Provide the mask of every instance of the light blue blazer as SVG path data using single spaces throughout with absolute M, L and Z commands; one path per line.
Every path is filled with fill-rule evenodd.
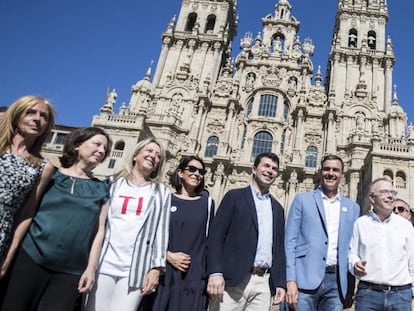
M 286 228 L 285 239 L 285 247 L 287 263 L 287 281 L 296 281 L 298 288 L 308 290 L 314 290 L 318 288 L 324 278 L 328 247 L 328 239 L 326 219 L 322 199 L 322 193 L 320 188 L 310 192 L 302 193 L 296 195 L 289 211 Z M 338 236 L 338 245 L 339 287 L 340 294 L 343 300 L 347 293 L 354 289 L 354 279 L 347 273 L 347 258 L 349 245 L 355 220 L 360 216 L 360 208 L 358 204 L 351 200 L 340 196 L 340 220 Z

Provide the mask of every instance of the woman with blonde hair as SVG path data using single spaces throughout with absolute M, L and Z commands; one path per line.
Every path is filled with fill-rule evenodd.
M 160 182 L 165 160 L 165 152 L 161 144 L 154 138 L 148 138 L 138 143 L 126 163 L 124 168 L 115 178 L 111 186 L 110 201 L 110 206 L 108 214 L 106 234 L 95 286 L 86 303 L 86 310 L 109 311 L 136 311 L 143 296 L 155 292 L 161 271 L 165 271 L 170 209 L 170 191 Z
M 34 188 L 46 165 L 46 160 L 42 158 L 40 151 L 42 146 L 50 134 L 53 127 L 55 118 L 53 109 L 50 103 L 43 97 L 30 95 L 22 97 L 13 102 L 4 113 L 0 117 L 0 236 L 0 278 L 4 276 L 11 261 L 12 255 L 5 257 L 8 251 L 12 240 L 13 228 L 18 232 L 20 224 L 14 223 L 18 213 L 24 213 L 23 204 L 30 191 Z M 17 249 L 17 244 L 12 246 Z

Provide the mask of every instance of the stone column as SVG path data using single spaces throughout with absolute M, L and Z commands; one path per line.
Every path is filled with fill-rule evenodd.
M 391 106 L 392 90 L 392 61 L 388 59 L 386 61 L 385 68 L 384 95 L 384 104 L 383 109 L 384 111 L 388 111 L 389 107 Z
M 296 130 L 295 143 L 293 153 L 293 157 L 292 162 L 296 164 L 300 164 L 301 162 L 301 155 L 303 136 L 303 111 L 301 108 L 298 112 L 297 119 L 297 125 Z
M 326 147 L 327 153 L 334 154 L 336 153 L 336 146 L 335 127 L 335 121 L 333 112 L 330 112 L 328 118 L 327 140 L 327 145 Z
M 172 39 L 168 38 L 164 38 L 162 47 L 158 63 L 155 74 L 154 75 L 153 82 L 153 86 L 158 87 L 160 82 L 162 72 L 164 71 L 164 67 L 166 62 L 169 50 L 169 45 Z
M 289 185 L 289 190 L 286 205 L 285 207 L 286 215 L 289 211 L 289 209 L 292 203 L 297 191 L 298 180 L 297 179 L 297 174 L 295 170 L 290 174 Z

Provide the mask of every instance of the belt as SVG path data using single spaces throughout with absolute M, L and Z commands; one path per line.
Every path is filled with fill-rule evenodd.
M 269 268 L 253 267 L 252 267 L 250 271 L 251 274 L 255 275 L 262 276 L 267 273 L 270 273 L 270 269 Z
M 362 289 L 366 289 L 368 288 L 377 291 L 396 291 L 401 290 L 410 289 L 412 285 L 410 284 L 403 285 L 399 286 L 395 286 L 383 284 L 377 284 L 369 282 L 364 281 L 360 281 L 358 287 Z
M 326 266 L 325 271 L 325 273 L 336 273 L 337 269 L 337 265 L 329 265 L 331 266 Z

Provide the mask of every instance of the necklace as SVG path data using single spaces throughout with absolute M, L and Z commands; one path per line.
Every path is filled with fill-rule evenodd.
M 146 186 L 152 182 L 148 181 L 145 181 L 140 183 L 136 182 L 135 181 L 131 179 L 132 180 L 129 180 L 132 185 L 133 183 L 133 185 L 138 187 L 142 187 Z
M 76 179 L 71 176 L 70 177 L 70 178 L 72 182 L 70 193 L 73 195 L 74 191 L 75 183 L 76 183 Z

